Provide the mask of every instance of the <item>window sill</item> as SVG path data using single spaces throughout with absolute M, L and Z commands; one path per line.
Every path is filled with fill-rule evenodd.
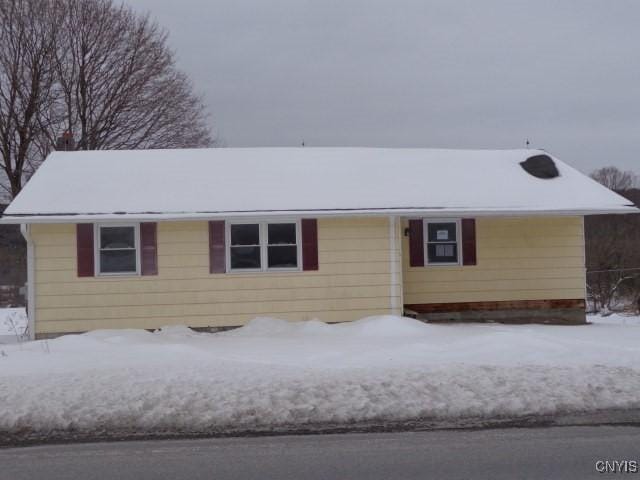
M 425 267 L 445 267 L 450 266 L 448 267 L 455 266 L 462 266 L 462 264 L 460 263 L 428 263 L 423 266 Z
M 98 273 L 93 277 L 98 278 L 109 278 L 134 277 L 139 277 L 142 275 L 138 272 L 125 272 L 119 273 L 115 272 L 113 273 Z
M 250 269 L 242 270 L 230 270 L 225 274 L 240 275 L 254 275 L 286 273 L 299 273 L 304 271 L 299 268 L 292 269 L 288 268 L 283 268 L 281 269 L 255 270 L 248 270 Z

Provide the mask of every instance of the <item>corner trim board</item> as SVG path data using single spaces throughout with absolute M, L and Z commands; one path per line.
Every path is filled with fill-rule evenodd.
M 398 218 L 394 216 L 389 216 L 389 251 L 390 273 L 390 285 L 389 289 L 390 303 L 390 310 L 392 315 L 402 315 L 401 307 L 397 292 L 398 285 L 401 285 L 402 268 L 400 263 L 401 259 L 398 255 L 398 248 L 403 244 L 398 241 Z
M 31 234 L 31 229 L 29 224 L 20 224 L 20 230 L 23 237 L 24 237 L 27 244 L 27 307 L 28 329 L 29 339 L 32 340 L 36 339 L 35 326 L 36 319 L 35 316 L 36 309 L 35 300 L 35 247 Z

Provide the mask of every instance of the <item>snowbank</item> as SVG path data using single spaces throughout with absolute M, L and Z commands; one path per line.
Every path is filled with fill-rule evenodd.
M 266 428 L 290 425 L 419 419 L 454 419 L 462 417 L 488 418 L 632 408 L 640 408 L 640 322 L 617 317 L 591 318 L 593 325 L 581 326 L 430 325 L 400 317 L 374 317 L 351 323 L 330 325 L 317 321 L 294 323 L 268 318 L 257 319 L 240 329 L 216 334 L 196 333 L 184 327 L 166 327 L 154 333 L 140 330 L 105 330 L 1 348 L 5 356 L 0 355 L 0 432 L 66 430 L 80 431 L 200 431 Z

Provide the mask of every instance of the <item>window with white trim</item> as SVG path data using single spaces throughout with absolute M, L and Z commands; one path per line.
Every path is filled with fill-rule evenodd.
M 260 224 L 232 224 L 230 227 L 230 266 L 231 270 L 258 270 L 261 268 Z
M 267 265 L 269 269 L 278 268 L 298 268 L 297 223 L 270 223 L 266 225 L 267 231 Z
M 456 265 L 460 263 L 460 224 L 459 220 L 424 220 L 424 236 L 426 240 L 425 247 L 425 257 L 427 265 Z
M 281 222 L 230 222 L 227 235 L 228 242 L 227 257 L 229 271 L 295 270 L 299 270 L 300 260 L 300 232 L 299 221 L 283 221 Z
M 139 236 L 138 225 L 97 225 L 95 234 L 96 242 L 96 258 L 97 272 L 100 274 L 110 275 L 121 274 L 137 274 L 139 271 Z

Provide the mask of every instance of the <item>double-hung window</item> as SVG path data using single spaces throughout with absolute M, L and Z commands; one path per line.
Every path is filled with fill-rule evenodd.
M 267 233 L 267 265 L 269 269 L 280 268 L 296 269 L 298 266 L 298 249 L 297 232 L 298 228 L 296 223 L 270 223 L 266 225 Z
M 460 222 L 457 220 L 425 220 L 424 224 L 426 243 L 426 253 L 425 257 L 427 265 L 456 265 L 460 263 Z
M 97 225 L 95 233 L 96 243 L 96 260 L 97 270 L 99 274 L 113 275 L 118 274 L 137 274 L 139 271 L 139 233 L 137 225 Z
M 299 270 L 300 260 L 300 231 L 299 222 L 293 221 L 281 221 L 279 222 L 263 222 L 255 223 L 233 222 L 229 224 L 227 237 L 228 241 L 228 265 L 230 271 L 295 270 Z
M 230 266 L 231 270 L 260 270 L 262 263 L 262 255 L 260 241 L 260 224 L 234 224 L 230 225 Z

